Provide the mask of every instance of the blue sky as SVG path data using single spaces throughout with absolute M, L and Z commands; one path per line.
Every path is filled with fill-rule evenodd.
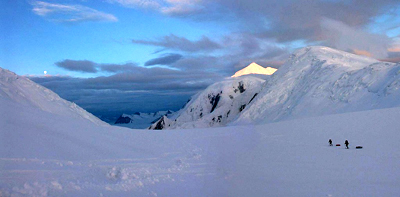
M 125 113 L 139 111 L 178 110 L 190 96 L 214 82 L 230 75 L 254 61 L 261 65 L 279 68 L 291 52 L 297 48 L 312 45 L 323 45 L 358 54 L 362 54 L 386 61 L 400 62 L 400 2 L 389 0 L 376 1 L 354 0 L 317 0 L 313 1 L 301 0 L 236 0 L 41 0 L 17 0 L 15 1 L 1 1 L 0 20 L 1 27 L 0 32 L 0 66 L 22 75 L 27 75 L 35 81 L 53 90 L 65 98 L 75 102 L 97 115 Z M 46 69 L 48 76 L 42 76 Z
M 153 54 L 156 49 L 147 46 L 131 44 L 131 39 L 151 39 L 160 37 L 164 35 L 173 34 L 179 36 L 184 36 L 189 39 L 196 39 L 211 32 L 224 32 L 221 28 L 214 25 L 205 28 L 191 24 L 192 22 L 162 16 L 149 10 L 143 10 L 129 9 L 119 5 L 98 1 L 49 1 L 52 5 L 83 6 L 105 13 L 112 13 L 116 21 L 104 19 L 97 21 L 65 22 L 57 21 L 51 16 L 41 16 L 33 11 L 35 1 L 6 1 L 2 7 L 7 9 L 1 10 L 2 38 L 2 46 L 5 46 L 1 54 L 2 66 L 22 75 L 28 74 L 41 75 L 45 69 L 50 74 L 70 75 L 83 77 L 98 76 L 85 73 L 72 73 L 54 66 L 55 62 L 66 59 L 83 60 L 105 63 L 117 63 L 136 62 L 142 65 L 145 61 L 158 56 Z M 66 18 L 75 18 L 66 14 Z

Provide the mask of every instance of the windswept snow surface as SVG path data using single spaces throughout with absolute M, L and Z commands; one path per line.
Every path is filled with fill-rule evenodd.
M 0 67 L 0 98 L 3 100 L 9 100 L 21 104 L 25 106 L 33 106 L 41 110 L 60 115 L 67 117 L 73 117 L 88 120 L 98 125 L 109 125 L 101 120 L 100 119 L 89 113 L 74 103 L 72 103 L 61 98 L 55 93 L 48 89 L 40 85 L 39 85 L 23 76 L 19 76 L 12 72 L 7 70 Z M 19 119 L 21 122 L 26 120 Z M 1 110 L 0 113 L 4 113 Z
M 400 106 L 400 64 L 381 62 L 377 60 L 344 52 L 326 47 L 315 46 L 301 49 L 295 52 L 277 72 L 265 83 L 263 88 L 260 93 L 250 105 L 242 112 L 237 120 L 231 125 L 241 125 L 247 123 L 263 123 L 300 118 L 324 115 L 384 108 Z
M 137 130 L 115 127 L 96 126 L 83 119 L 62 116 L 14 102 L 0 96 L 0 196 L 341 196 L 400 196 L 400 145 L 399 147 L 400 108 L 394 108 L 301 119 L 255 126 L 244 126 L 203 129 L 173 130 L 161 131 Z M 341 143 L 342 147 L 328 147 L 328 138 L 333 140 L 334 144 Z M 343 149 L 343 143 L 346 138 L 350 141 L 350 149 Z M 355 145 L 362 145 L 364 149 L 355 149 Z

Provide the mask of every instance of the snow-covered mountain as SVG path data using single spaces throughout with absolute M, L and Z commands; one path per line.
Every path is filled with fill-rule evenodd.
M 171 118 L 165 117 L 153 125 L 149 129 L 160 128 L 166 129 L 202 127 L 209 127 L 229 125 L 239 125 L 243 124 L 276 122 L 276 121 L 339 113 L 360 111 L 400 106 L 400 64 L 382 62 L 368 57 L 360 56 L 326 47 L 314 46 L 297 50 L 276 73 L 262 80 L 244 77 L 232 78 L 212 85 L 202 92 L 192 98 L 192 102 L 188 103 L 184 109 L 178 112 L 176 117 Z M 253 83 L 244 83 L 246 87 L 251 87 L 249 91 L 242 94 L 234 93 L 240 97 L 233 96 L 232 100 L 226 99 L 214 107 L 216 111 L 210 110 L 215 100 L 219 101 L 217 96 L 223 95 L 224 98 L 228 98 L 232 95 L 232 91 L 240 81 L 252 79 Z
M 164 115 L 168 117 L 172 115 L 174 112 L 170 110 L 166 111 L 160 111 L 153 113 L 145 113 L 137 112 L 133 114 L 129 115 L 130 114 L 123 114 L 118 118 L 114 124 L 117 126 L 119 126 L 136 129 L 143 129 L 147 128 L 152 124 L 159 120 Z
M 159 120 L 149 127 L 149 129 L 164 129 L 187 128 L 195 128 L 208 127 L 223 126 L 235 119 L 252 101 L 257 95 L 266 79 L 259 78 L 261 76 L 253 76 L 249 75 L 245 76 L 225 79 L 224 81 L 218 82 L 210 86 L 203 91 L 193 96 L 191 100 L 185 105 L 185 107 L 172 116 L 164 116 Z
M 19 76 L 12 72 L 5 69 L 0 68 L 0 105 L 6 105 L 6 103 L 17 103 L 29 107 L 34 107 L 47 112 L 57 115 L 65 117 L 69 117 L 88 120 L 93 123 L 99 125 L 109 125 L 98 118 L 83 109 L 74 103 L 65 100 L 61 98 L 55 93 L 48 89 L 40 85 L 39 85 L 23 76 Z
M 254 74 L 268 75 L 272 75 L 278 69 L 270 67 L 265 68 L 259 65 L 254 62 L 252 63 L 246 67 L 238 71 L 233 75 L 230 77 L 237 77 L 245 75 Z
M 381 62 L 374 59 L 345 52 L 326 47 L 314 46 L 297 50 L 264 85 L 262 90 L 251 105 L 243 111 L 238 118 L 233 124 L 238 125 L 245 123 L 261 123 L 323 115 L 368 110 L 400 106 L 400 64 Z

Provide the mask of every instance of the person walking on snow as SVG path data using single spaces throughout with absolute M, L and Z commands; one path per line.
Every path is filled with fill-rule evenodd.
M 333 146 L 332 141 L 333 140 L 329 139 L 329 146 Z
M 345 141 L 346 149 L 349 149 L 348 144 L 349 146 L 349 143 L 347 139 Z

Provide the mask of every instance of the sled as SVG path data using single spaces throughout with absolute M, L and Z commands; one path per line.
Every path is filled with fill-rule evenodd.
M 340 144 L 336 144 L 336 146 L 342 146 Z
M 362 149 L 364 147 L 360 146 L 356 146 L 356 149 Z

